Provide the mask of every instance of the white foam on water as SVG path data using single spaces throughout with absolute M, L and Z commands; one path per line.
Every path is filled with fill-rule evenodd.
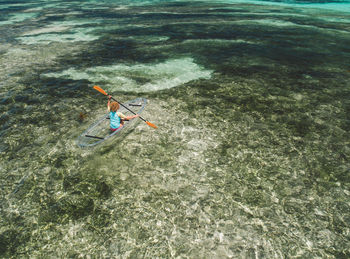
M 86 79 L 97 84 L 102 84 L 109 90 L 123 91 L 146 92 L 156 91 L 175 87 L 197 79 L 210 79 L 212 71 L 203 69 L 195 63 L 192 58 L 183 58 L 179 59 L 169 60 L 165 62 L 156 64 L 146 64 L 126 65 L 122 64 L 107 66 L 101 66 L 93 67 L 82 70 L 71 68 L 59 73 L 48 73 L 44 75 L 50 77 L 67 78 L 77 80 Z

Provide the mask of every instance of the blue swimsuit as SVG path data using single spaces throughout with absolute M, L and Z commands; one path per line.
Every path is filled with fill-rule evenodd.
M 118 112 L 111 112 L 109 113 L 110 121 L 110 128 L 113 130 L 118 128 L 122 125 L 120 125 L 121 120 L 117 113 Z

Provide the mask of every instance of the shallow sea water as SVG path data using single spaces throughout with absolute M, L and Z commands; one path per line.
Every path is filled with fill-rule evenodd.
M 349 187 L 350 129 L 350 15 L 347 2 L 330 3 L 231 1 L 0 1 L 0 258 L 333 258 L 350 258 L 350 191 Z M 144 96 L 149 102 L 142 116 L 159 127 L 155 131 L 142 121 L 112 140 L 94 148 L 82 149 L 76 145 L 75 139 L 106 110 L 106 98 L 91 87 L 97 84 L 122 101 Z

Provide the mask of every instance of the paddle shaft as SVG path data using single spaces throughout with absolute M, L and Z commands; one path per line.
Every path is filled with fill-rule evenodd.
M 135 115 L 138 115 L 130 109 L 128 108 L 117 100 L 111 96 L 111 100 L 112 99 L 118 103 L 129 111 Z M 140 116 L 139 117 L 139 118 L 146 122 L 146 120 Z

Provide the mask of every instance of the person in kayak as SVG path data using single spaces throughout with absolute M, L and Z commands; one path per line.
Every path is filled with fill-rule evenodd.
M 107 106 L 109 114 L 110 122 L 110 129 L 111 131 L 115 131 L 119 129 L 119 128 L 123 126 L 124 122 L 134 118 L 139 117 L 139 115 L 127 116 L 126 116 L 120 112 L 117 112 L 120 107 L 118 102 L 112 101 L 114 102 L 110 102 L 110 101 L 112 97 L 109 95 L 108 97 L 108 101 Z

